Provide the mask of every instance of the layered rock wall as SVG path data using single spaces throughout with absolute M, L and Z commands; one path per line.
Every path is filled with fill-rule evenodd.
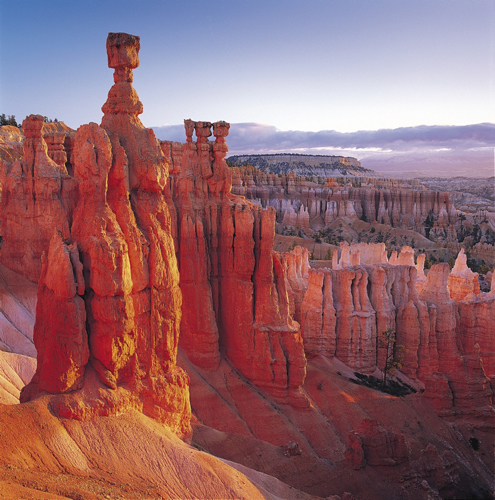
M 364 186 L 354 187 L 350 184 L 340 185 L 335 178 L 316 178 L 315 182 L 297 176 L 292 172 L 280 175 L 270 174 L 248 167 L 233 168 L 233 193 L 239 194 L 264 207 L 273 206 L 277 211 L 277 219 L 285 225 L 302 228 L 308 235 L 313 227 L 321 228 L 330 224 L 338 218 L 361 219 L 371 222 L 376 222 L 406 229 L 411 229 L 425 235 L 427 231 L 437 238 L 457 241 L 454 226 L 459 220 L 454 205 L 449 201 L 448 193 L 420 190 L 418 186 L 399 184 L 398 181 L 363 178 Z
M 3 165 L 4 175 L 1 202 L 1 222 L 2 248 L 0 254 L 0 261 L 14 271 L 27 277 L 32 281 L 38 281 L 41 270 L 41 254 L 47 250 L 54 231 L 59 231 L 65 239 L 70 235 L 69 226 L 70 213 L 76 197 L 74 180 L 69 176 L 65 165 L 58 164 L 49 157 L 48 148 L 43 136 L 43 117 L 39 115 L 31 115 L 23 121 L 22 127 L 24 135 L 22 161 L 17 160 L 12 163 Z
M 458 415 L 480 418 L 487 421 L 493 413 L 493 329 L 489 323 L 495 304 L 493 293 L 480 293 L 473 281 L 477 282 L 477 276 L 463 269 L 464 255 L 461 251 L 456 267 L 450 273 L 448 264 L 440 264 L 431 268 L 425 280 L 418 287 L 416 266 L 406 263 L 411 258 L 408 247 L 388 262 L 368 264 L 360 262 L 359 245 L 348 247 L 344 245 L 341 257 L 335 269 L 310 270 L 308 287 L 301 302 L 301 328 L 306 355 L 334 356 L 359 372 L 372 373 L 376 366 L 384 370 L 386 353 L 382 332 L 393 331 L 396 345 L 402 347 L 399 355 L 402 366 L 401 372 L 425 385 L 425 397 L 429 397 L 439 413 L 447 417 Z M 379 248 L 371 248 L 362 255 L 380 255 Z M 451 300 L 462 293 L 463 299 L 458 301 Z M 462 291 L 477 289 L 479 294 Z M 464 283 L 457 283 L 463 275 Z
M 214 142 L 207 141 L 211 134 L 212 123 L 185 120 L 186 144 L 162 142 L 162 148 L 170 161 L 172 177 L 169 187 L 168 202 L 176 220 L 175 238 L 184 300 L 182 309 L 184 320 L 181 327 L 181 344 L 194 364 L 208 370 L 216 370 L 222 352 L 244 376 L 269 393 L 278 401 L 306 404 L 300 394 L 300 387 L 304 381 L 306 364 L 299 327 L 291 315 L 286 260 L 272 250 L 274 237 L 275 213 L 274 209 L 264 210 L 241 197 L 231 194 L 231 173 L 224 159 L 228 149 L 225 143 L 229 125 L 224 122 L 213 123 Z M 191 140 L 195 131 L 197 140 Z

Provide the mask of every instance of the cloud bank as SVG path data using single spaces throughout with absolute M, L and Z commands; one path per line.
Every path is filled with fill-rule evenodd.
M 469 149 L 495 146 L 495 124 L 488 123 L 460 126 L 427 126 L 405 127 L 394 129 L 382 129 L 374 131 L 360 131 L 348 133 L 343 133 L 332 130 L 314 132 L 296 131 L 280 131 L 275 126 L 256 123 L 236 123 L 231 125 L 228 141 L 230 150 L 255 152 L 272 151 L 287 151 L 299 149 L 327 148 L 344 149 L 364 149 L 401 150 L 415 148 L 426 148 Z M 183 125 L 153 127 L 159 139 L 177 140 L 183 142 L 185 138 Z
M 462 176 L 465 169 L 465 175 L 486 176 L 494 175 L 493 168 L 495 141 L 495 124 L 487 123 L 459 126 L 420 126 L 345 133 L 329 130 L 315 132 L 297 131 L 282 131 L 271 125 L 255 123 L 233 123 L 227 141 L 231 154 L 274 153 L 288 152 L 310 154 L 339 154 L 358 158 L 364 167 L 386 172 L 391 168 L 399 171 L 404 170 L 431 173 L 439 169 L 444 173 L 449 173 L 450 164 L 457 174 Z M 153 127 L 158 138 L 183 142 L 186 140 L 183 125 Z

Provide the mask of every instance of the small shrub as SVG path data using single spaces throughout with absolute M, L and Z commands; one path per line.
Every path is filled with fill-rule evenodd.
M 472 447 L 475 451 L 478 451 L 480 447 L 480 441 L 476 438 L 472 437 L 468 439 Z

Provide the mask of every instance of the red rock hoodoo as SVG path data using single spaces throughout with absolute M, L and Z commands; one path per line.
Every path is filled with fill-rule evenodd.
M 273 396 L 276 400 L 301 405 L 307 404 L 299 388 L 304 383 L 306 362 L 299 327 L 290 314 L 289 289 L 287 278 L 287 263 L 283 256 L 273 251 L 275 210 L 263 210 L 241 197 L 231 194 L 231 171 L 224 161 L 228 150 L 225 140 L 230 126 L 224 122 L 213 123 L 214 143 L 207 140 L 211 133 L 211 123 L 185 120 L 186 144 L 163 142 L 162 147 L 171 162 L 171 178 L 168 200 L 176 219 L 175 237 L 181 280 L 180 286 L 184 296 L 180 343 L 192 361 L 204 369 L 213 370 L 217 369 L 221 351 L 243 375 Z M 196 133 L 197 141 L 192 140 L 193 129 Z
M 143 110 L 132 84 L 132 70 L 138 66 L 139 38 L 120 33 L 110 33 L 107 42 L 109 67 L 114 68 L 114 85 L 103 108 L 104 115 L 101 127 L 93 123 L 80 127 L 74 137 L 72 154 L 73 178 L 47 157 L 45 144 L 41 135 L 41 117 L 31 117 L 23 129 L 28 131 L 31 123 L 36 126 L 31 140 L 26 139 L 23 162 L 14 165 L 20 172 L 18 181 L 41 186 L 38 176 L 51 187 L 51 201 L 44 205 L 38 196 L 25 196 L 35 208 L 39 206 L 47 221 L 23 219 L 41 252 L 48 250 L 41 272 L 34 341 L 41 359 L 33 381 L 22 391 L 21 400 L 29 400 L 41 392 L 66 393 L 53 399 L 52 406 L 59 415 L 80 418 L 119 411 L 120 407 L 136 407 L 146 414 L 166 423 L 180 435 L 188 434 L 190 414 L 187 374 L 176 365 L 182 298 L 172 236 L 171 220 L 164 193 L 168 175 L 168 163 L 152 131 L 144 128 L 138 117 Z M 73 198 L 66 202 L 60 179 L 68 178 L 76 186 Z M 48 231 L 56 230 L 48 249 Z M 36 269 L 33 265 L 29 277 L 36 278 Z M 6 257 L 11 258 L 13 252 L 7 247 Z M 8 220 L 5 227 L 12 228 L 14 223 Z M 56 207 L 47 213 L 43 206 Z M 4 196 L 3 203 L 8 206 L 9 198 Z M 16 178 L 11 170 L 8 179 Z
M 65 165 L 59 165 L 49 157 L 47 145 L 43 136 L 43 117 L 39 115 L 31 115 L 23 121 L 22 129 L 24 136 L 22 160 L 15 160 L 5 174 L 1 204 L 1 228 L 3 241 L 0 259 L 3 264 L 33 281 L 38 281 L 41 270 L 41 255 L 48 250 L 49 243 L 54 231 L 60 231 L 64 238 L 69 238 L 69 213 L 73 205 L 75 185 L 73 179 L 69 176 Z
M 306 356 L 334 356 L 356 370 L 365 373 L 372 373 L 377 366 L 382 370 L 385 363 L 385 350 L 381 343 L 381 334 L 388 330 L 395 332 L 397 345 L 403 346 L 401 372 L 425 385 L 425 397 L 429 397 L 439 413 L 448 418 L 459 415 L 477 418 L 493 426 L 493 343 L 489 321 L 495 306 L 492 293 L 480 293 L 476 273 L 472 273 L 465 265 L 465 256 L 462 250 L 451 273 L 447 264 L 439 264 L 431 268 L 426 279 L 418 287 L 416 267 L 409 247 L 404 247 L 399 256 L 392 254 L 390 262 L 382 252 L 382 245 L 341 244 L 341 259 L 334 258 L 333 269 L 310 269 L 303 300 L 299 294 L 300 321 Z

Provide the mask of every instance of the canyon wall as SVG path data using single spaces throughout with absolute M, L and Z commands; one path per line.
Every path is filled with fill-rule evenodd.
M 311 178 L 299 177 L 293 172 L 279 175 L 263 172 L 251 167 L 233 168 L 233 193 L 239 194 L 264 207 L 271 206 L 277 210 L 277 219 L 285 225 L 302 228 L 309 235 L 313 229 L 320 229 L 330 224 L 338 218 L 346 217 L 350 219 L 356 218 L 402 228 L 414 230 L 425 236 L 427 230 L 436 237 L 448 241 L 457 241 L 454 227 L 460 223 L 454 206 L 450 201 L 447 193 L 426 190 L 420 186 L 407 184 L 392 180 L 375 179 L 363 177 L 355 180 L 360 183 L 359 187 L 337 182 L 338 178 Z
M 395 350 L 400 345 L 401 372 L 425 387 L 424 395 L 429 398 L 440 415 L 447 417 L 461 416 L 476 419 L 493 426 L 493 395 L 495 378 L 493 372 L 493 328 L 489 320 L 495 313 L 495 292 L 480 293 L 477 275 L 468 269 L 464 252 L 460 253 L 451 273 L 448 264 L 438 264 L 430 269 L 425 279 L 418 281 L 417 276 L 424 276 L 421 259 L 414 266 L 414 254 L 411 248 L 404 247 L 402 252 L 387 261 L 385 245 L 341 244 L 341 259 L 334 259 L 333 269 L 310 269 L 307 281 L 307 289 L 301 304 L 300 320 L 306 356 L 334 356 L 360 373 L 373 373 L 377 366 L 383 371 L 386 361 L 383 332 L 392 331 L 395 337 Z

